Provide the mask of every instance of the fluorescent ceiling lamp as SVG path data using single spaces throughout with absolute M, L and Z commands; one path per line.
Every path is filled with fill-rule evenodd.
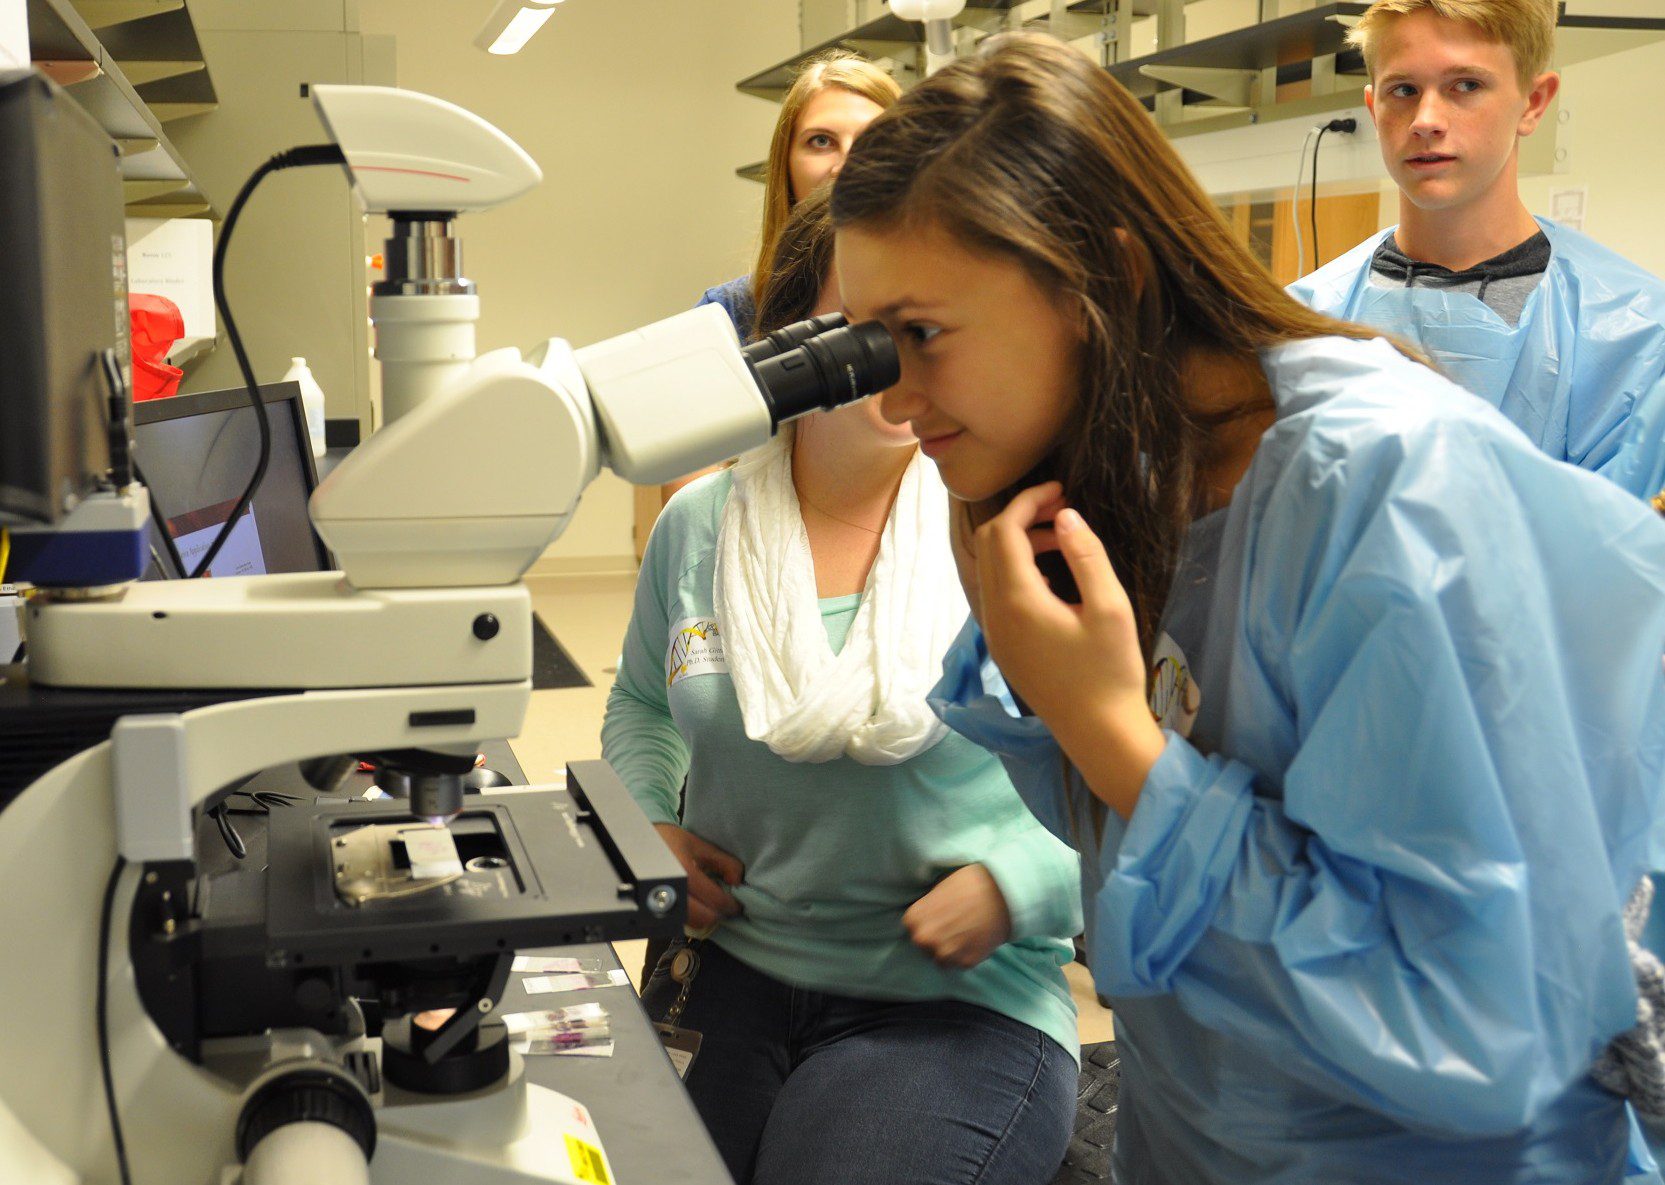
M 495 55 L 510 55 L 518 52 L 547 20 L 560 0 L 499 0 L 490 17 L 475 39 L 475 45 Z

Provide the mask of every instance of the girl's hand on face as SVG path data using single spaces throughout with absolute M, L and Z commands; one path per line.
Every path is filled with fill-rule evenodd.
M 1148 708 L 1146 662 L 1140 650 L 1132 605 L 1101 543 L 1077 512 L 1067 508 L 1060 483 L 1050 482 L 1022 492 L 974 535 L 983 628 L 990 652 L 1008 683 L 1047 725 L 1095 793 L 1125 816 L 1131 814 L 1138 792 L 1166 742 Z M 1080 604 L 1068 604 L 1054 593 L 1036 563 L 1037 553 L 1060 550 L 1079 589 Z
M 657 823 L 654 828 L 684 868 L 687 876 L 688 906 L 687 926 L 696 931 L 712 928 L 727 918 L 739 915 L 743 908 L 726 887 L 743 883 L 744 867 L 737 858 L 683 828 L 671 824 Z
M 1005 899 L 991 873 L 980 863 L 956 869 L 912 905 L 902 919 L 911 941 L 941 966 L 966 970 L 980 963 L 1011 938 L 1011 921 Z

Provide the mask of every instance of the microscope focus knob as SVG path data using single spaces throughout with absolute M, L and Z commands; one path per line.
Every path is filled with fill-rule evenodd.
M 276 1074 L 259 1085 L 245 1103 L 237 1125 L 236 1144 L 239 1157 L 246 1165 L 255 1158 L 264 1140 L 292 1125 L 316 1124 L 340 1130 L 361 1150 L 365 1164 L 372 1158 L 376 1141 L 376 1127 L 372 1107 L 361 1086 L 345 1074 L 314 1065 Z

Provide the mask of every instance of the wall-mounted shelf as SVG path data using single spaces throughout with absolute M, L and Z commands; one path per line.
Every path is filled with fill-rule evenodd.
M 1202 103 L 1260 109 L 1263 115 L 1279 105 L 1253 96 L 1252 82 L 1262 71 L 1276 70 L 1279 84 L 1311 78 L 1313 60 L 1334 55 L 1336 75 L 1358 75 L 1353 84 L 1336 86 L 1334 106 L 1349 106 L 1356 102 L 1364 71 L 1362 56 L 1345 44 L 1348 31 L 1370 6 L 1358 0 L 1332 0 L 1309 9 L 1107 66 L 1110 74 L 1150 106 L 1161 91 L 1183 90 L 1185 104 Z M 1563 14 L 1558 26 L 1556 63 L 1560 68 L 1665 38 L 1665 18 Z M 1303 103 L 1298 113 L 1305 114 L 1311 103 Z
M 217 104 L 217 95 L 188 9 L 181 4 L 167 11 L 112 27 L 101 33 L 101 40 L 159 121 L 163 123 L 212 110 Z M 82 10 L 90 0 L 72 0 Z
M 95 30 L 175 11 L 182 11 L 185 7 L 185 0 L 76 0 L 74 6 L 89 26 Z
M 917 65 L 922 53 L 924 25 L 900 20 L 886 10 L 879 16 L 736 83 L 736 90 L 777 103 L 782 99 L 799 71 L 812 59 L 831 50 L 848 50 L 874 60 L 888 60 L 898 81 L 905 90 L 919 80 Z M 968 0 L 965 10 L 954 20 L 957 27 L 989 33 L 1011 28 L 1053 31 L 1069 39 L 1086 36 L 1100 28 L 1110 30 L 1124 5 L 1128 19 L 1157 16 L 1164 0 L 1072 0 L 1049 13 L 1027 16 L 1036 6 L 1026 0 Z M 761 181 L 762 166 L 753 164 L 736 169 L 737 176 Z M 1054 29 L 1055 15 L 1067 18 L 1065 29 Z M 1196 0 L 1178 0 L 1180 9 Z
M 743 93 L 776 102 L 782 99 L 803 66 L 819 55 L 832 50 L 847 50 L 874 59 L 911 57 L 924 40 L 924 26 L 920 23 L 901 20 L 886 10 L 884 14 L 842 34 L 803 51 L 736 84 L 736 88 Z M 1012 0 L 969 0 L 957 23 L 981 26 L 990 13 L 1003 12 L 1012 6 Z M 912 80 L 899 78 L 905 87 Z
M 1147 72 L 1147 68 L 1162 70 L 1232 71 L 1248 74 L 1276 68 L 1306 78 L 1313 58 L 1328 55 L 1351 55 L 1352 62 L 1338 63 L 1338 69 L 1363 64 L 1356 53 L 1347 49 L 1345 39 L 1350 26 L 1370 5 L 1362 2 L 1335 2 L 1110 65 L 1108 71 L 1141 100 L 1153 98 L 1160 89 L 1172 89 Z
M 27 0 L 31 57 L 92 116 L 121 149 L 121 171 L 129 216 L 170 217 L 213 213 L 196 178 L 161 127 L 166 118 L 182 114 L 185 106 L 208 111 L 215 104 L 212 83 L 183 0 Z

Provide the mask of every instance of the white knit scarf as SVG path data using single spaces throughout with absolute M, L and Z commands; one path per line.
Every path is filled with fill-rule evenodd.
M 819 763 L 845 755 L 865 765 L 897 765 L 936 744 L 947 730 L 926 705 L 925 694 L 940 678 L 942 658 L 969 612 L 951 554 L 947 492 L 933 464 L 917 452 L 905 472 L 858 610 L 841 652 L 833 653 L 820 615 L 813 562 L 792 477 L 792 433 L 784 432 L 737 462 L 717 541 L 714 599 L 729 669 L 748 736 L 789 761 Z

